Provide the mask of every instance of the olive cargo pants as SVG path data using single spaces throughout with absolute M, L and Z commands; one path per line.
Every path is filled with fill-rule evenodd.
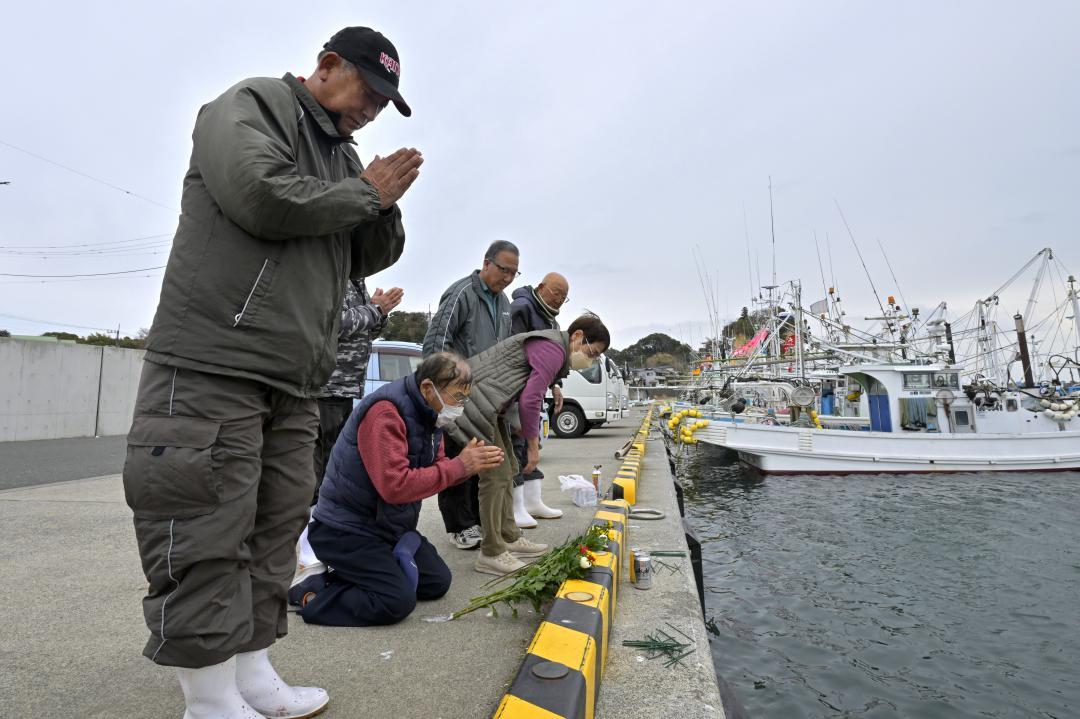
M 133 511 L 138 548 L 149 588 L 142 605 L 150 636 L 143 653 L 159 664 L 195 668 L 219 663 L 236 654 L 266 648 L 287 632 L 286 596 L 295 568 L 295 544 L 307 518 L 314 485 L 312 459 L 318 424 L 316 401 L 291 396 L 257 381 L 174 368 L 145 361 L 140 382 L 123 474 L 126 501 Z
M 496 556 L 506 551 L 506 545 L 516 541 L 523 535 L 514 519 L 512 494 L 514 477 L 519 473 L 519 467 L 512 445 L 508 426 L 504 418 L 500 416 L 495 423 L 496 427 L 495 445 L 504 451 L 504 462 L 491 471 L 481 472 L 479 476 L 479 494 L 480 516 L 483 535 L 481 546 L 481 553 L 488 556 Z

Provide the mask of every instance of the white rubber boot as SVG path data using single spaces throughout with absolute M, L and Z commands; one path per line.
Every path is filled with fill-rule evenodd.
M 531 516 L 543 519 L 553 519 L 562 517 L 563 513 L 561 510 L 548 507 L 543 502 L 541 498 L 541 480 L 526 480 L 523 485 L 524 493 L 524 508 Z
M 319 561 L 310 545 L 308 538 L 308 531 L 310 524 L 305 526 L 298 540 L 297 547 L 297 561 L 299 566 L 310 566 L 319 563 Z
M 238 688 L 236 680 L 236 658 L 232 657 L 223 663 L 195 669 L 177 667 L 176 670 L 186 702 L 186 710 L 183 719 L 265 719 L 263 715 L 245 701 Z
M 525 510 L 524 490 L 522 485 L 513 487 L 513 507 L 515 522 L 519 528 L 535 528 L 537 524 L 536 520 Z
M 296 687 L 288 685 L 278 674 L 269 661 L 267 648 L 253 652 L 241 653 L 236 656 L 236 683 L 243 698 L 266 717 L 277 719 L 301 719 L 314 716 L 324 711 L 330 701 L 325 689 L 310 687 Z

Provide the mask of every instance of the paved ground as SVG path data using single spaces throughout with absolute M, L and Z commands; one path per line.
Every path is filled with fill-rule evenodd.
M 145 587 L 119 477 L 109 476 L 0 491 L 0 520 L 6 539 L 0 546 L 0 601 L 7 621 L 0 623 L 0 695 L 5 716 L 178 718 L 183 712 L 182 695 L 171 671 L 140 657 L 146 636 L 139 604 Z M 342 629 L 309 626 L 293 616 L 289 635 L 270 650 L 276 664 L 289 681 L 325 685 L 333 697 L 327 717 L 380 717 L 472 719 L 491 715 L 540 620 L 528 610 L 516 621 L 503 612 L 497 619 L 479 612 L 454 622 L 429 622 L 464 605 L 489 577 L 470 570 L 475 554 L 449 548 L 433 499 L 424 505 L 420 529 L 434 541 L 455 574 L 450 594 L 437 602 L 421 604 L 413 616 L 395 627 Z M 621 589 L 608 672 L 599 704 L 603 717 L 723 717 L 688 563 L 683 559 L 683 574 L 657 576 L 650 592 Z M 557 474 L 586 473 L 596 462 L 614 470 L 613 453 L 637 427 L 637 419 L 627 419 L 615 427 L 598 429 L 578 440 L 551 440 L 544 450 L 545 501 L 567 512 L 562 520 L 546 521 L 528 535 L 536 541 L 559 542 L 584 530 L 593 511 L 574 507 L 557 489 Z M 677 546 L 682 540 L 662 443 L 654 441 L 650 447 L 641 503 L 661 507 L 672 514 L 666 522 L 631 522 L 631 540 L 646 547 Z M 697 640 L 700 649 L 686 670 L 668 670 L 617 644 L 663 623 L 674 622 Z M 12 456 L 42 457 L 41 452 L 3 454 L 5 473 Z M 60 462 L 62 476 L 71 476 L 70 463 Z M 41 467 L 32 475 L 15 466 L 22 476 L 43 477 Z
M 108 437 L 14 442 L 0 442 L 0 490 L 121 473 L 125 455 L 125 435 Z

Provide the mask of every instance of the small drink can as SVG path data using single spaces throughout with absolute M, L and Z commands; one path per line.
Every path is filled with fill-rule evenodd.
M 651 588 L 652 582 L 652 567 L 651 556 L 646 552 L 640 550 L 632 554 L 632 575 L 634 586 L 638 589 L 646 590 Z

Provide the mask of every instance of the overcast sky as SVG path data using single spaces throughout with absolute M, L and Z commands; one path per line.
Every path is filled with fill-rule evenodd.
M 906 300 L 927 309 L 945 298 L 956 315 L 999 285 L 1043 246 L 1052 246 L 1066 267 L 1080 272 L 1078 177 L 1080 169 L 1079 4 L 1075 2 L 882 2 L 658 3 L 653 2 L 415 3 L 397 2 L 19 3 L 6 7 L 0 40 L 6 82 L 0 140 L 141 196 L 145 201 L 0 144 L 0 216 L 0 274 L 61 274 L 108 272 L 164 265 L 177 214 L 197 108 L 243 77 L 310 73 L 321 44 L 343 25 L 368 25 L 384 31 L 401 53 L 403 93 L 414 111 L 408 119 L 389 109 L 355 137 L 362 159 L 413 145 L 426 155 L 420 178 L 401 203 L 408 240 L 401 262 L 372 279 L 372 286 L 405 288 L 404 310 L 433 309 L 446 285 L 477 267 L 489 242 L 508 238 L 521 247 L 522 283 L 535 283 L 548 270 L 562 271 L 572 283 L 567 317 L 587 306 L 606 319 L 620 348 L 655 330 L 700 342 L 708 316 L 692 250 L 699 247 L 705 270 L 719 283 L 720 313 L 736 314 L 751 292 L 744 218 L 763 283 L 771 278 L 768 178 L 773 182 L 778 276 L 803 279 L 807 303 L 823 294 L 813 236 L 828 237 L 838 286 L 854 316 L 875 303 L 836 208 L 842 206 L 881 295 L 896 290 L 876 242 L 884 244 Z M 160 269 L 144 277 L 52 282 L 0 276 L 0 328 L 28 334 L 70 325 L 135 332 L 152 321 L 160 286 Z M 16 254 L 32 247 L 113 242 L 157 235 L 127 253 L 38 257 Z

